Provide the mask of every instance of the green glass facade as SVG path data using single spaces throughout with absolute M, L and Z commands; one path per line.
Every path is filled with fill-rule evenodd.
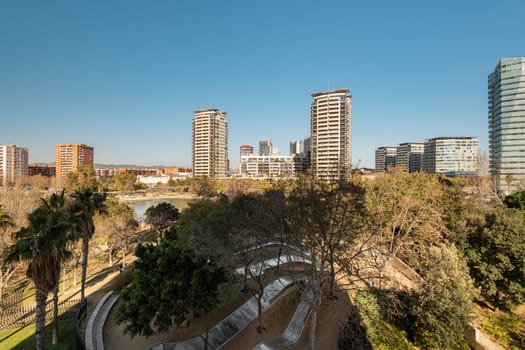
M 508 193 L 525 187 L 525 58 L 505 58 L 501 59 L 495 70 L 488 76 L 489 142 L 489 154 L 490 172 L 499 190 Z

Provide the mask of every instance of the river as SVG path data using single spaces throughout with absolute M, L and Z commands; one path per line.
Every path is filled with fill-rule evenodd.
M 146 210 L 150 207 L 158 204 L 162 202 L 166 202 L 170 203 L 180 210 L 184 209 L 187 205 L 192 199 L 184 198 L 157 198 L 153 199 L 149 199 L 129 201 L 124 202 L 132 208 L 133 208 L 136 214 L 136 217 L 141 223 L 144 219 L 144 215 Z

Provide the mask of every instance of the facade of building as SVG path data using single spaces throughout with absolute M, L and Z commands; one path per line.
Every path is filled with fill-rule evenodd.
M 227 122 L 225 118 L 227 112 L 222 112 L 218 109 L 211 108 L 209 109 L 197 110 L 193 112 L 195 116 L 192 122 L 192 168 L 194 177 L 200 177 L 205 176 L 214 179 L 225 178 L 229 170 L 228 153 L 228 133 Z
M 414 172 L 418 172 L 422 171 L 422 167 L 424 152 L 424 143 L 402 143 L 396 147 L 396 170 L 410 173 Z
M 56 144 L 56 174 L 57 178 L 62 178 L 72 172 L 77 172 L 79 168 L 86 166 L 94 167 L 94 148 L 83 144 Z
M 424 148 L 423 167 L 423 171 L 429 173 L 438 173 L 450 176 L 477 176 L 479 172 L 479 142 L 477 138 L 471 137 L 438 137 L 429 139 L 425 143 Z
M 489 159 L 490 173 L 494 180 L 498 189 L 507 193 L 512 192 L 524 187 L 525 177 L 525 57 L 519 58 L 502 58 L 495 69 L 488 77 L 488 108 L 489 130 Z
M 240 169 L 241 177 L 265 179 L 289 178 L 294 176 L 298 170 L 295 168 L 296 164 L 295 155 L 280 155 L 276 154 L 268 155 L 262 155 L 253 154 L 241 156 Z
M 324 180 L 334 180 L 349 176 L 351 172 L 352 159 L 351 140 L 351 133 L 352 129 L 351 125 L 352 117 L 351 95 L 349 89 L 340 89 L 336 90 L 325 91 L 311 94 L 314 100 L 311 105 L 311 166 L 313 175 L 317 178 Z
M 375 152 L 375 173 L 382 173 L 386 172 L 390 169 L 396 168 L 396 164 L 397 148 L 395 147 L 378 147 Z
M 14 180 L 19 177 L 28 175 L 28 149 L 26 148 L 17 147 L 16 145 L 0 145 L 0 183 L 5 184 Z
M 32 176 L 39 175 L 47 177 L 52 177 L 56 176 L 56 167 L 52 165 L 46 164 L 30 164 L 28 167 L 28 176 Z

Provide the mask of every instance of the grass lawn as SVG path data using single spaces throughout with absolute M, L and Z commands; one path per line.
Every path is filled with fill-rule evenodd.
M 36 348 L 36 343 L 34 335 L 35 329 L 35 324 L 31 324 L 23 328 L 0 331 L 0 349 L 27 350 L 32 350 Z M 46 349 L 67 350 L 75 348 L 75 318 L 71 318 L 71 319 L 59 321 L 59 344 L 55 345 L 56 346 L 51 345 L 52 339 L 52 323 L 50 323 L 46 326 L 45 343 Z

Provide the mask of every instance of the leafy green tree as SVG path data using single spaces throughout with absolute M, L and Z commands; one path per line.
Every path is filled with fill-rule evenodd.
M 524 213 L 524 218 L 525 216 L 525 191 L 519 191 L 521 192 L 516 192 L 506 197 L 505 196 L 504 203 L 507 208 L 513 208 L 518 209 Z
M 168 202 L 162 202 L 150 207 L 145 211 L 145 222 L 153 227 L 161 239 L 161 234 L 162 230 L 175 223 L 179 216 L 179 210 L 170 203 Z
M 66 175 L 65 185 L 69 192 L 73 192 L 87 188 L 94 190 L 97 186 L 94 168 L 91 166 L 83 166 L 78 168 L 77 172 L 72 172 Z
M 85 289 L 89 249 L 89 243 L 95 231 L 94 218 L 94 214 L 106 211 L 106 197 L 105 193 L 96 192 L 91 188 L 80 188 L 72 194 L 73 199 L 74 199 L 70 207 L 74 231 L 80 235 L 82 239 L 82 264 L 81 287 L 81 300 L 85 299 Z
M 132 191 L 136 189 L 137 176 L 133 174 L 124 172 L 118 172 L 113 178 L 113 188 L 118 191 Z
M 137 259 L 134 263 L 134 277 L 130 287 L 123 290 L 121 296 L 123 302 L 117 312 L 116 323 L 124 325 L 124 332 L 133 336 L 138 335 L 150 336 L 158 332 L 163 333 L 174 325 L 180 325 L 185 321 L 191 321 L 192 315 L 197 316 L 214 308 L 219 300 L 218 286 L 225 281 L 226 274 L 224 269 L 217 266 L 211 258 L 202 256 L 197 256 L 191 251 L 181 248 L 173 237 L 167 236 L 159 246 L 147 245 L 139 245 L 136 250 Z
M 15 233 L 16 242 L 10 249 L 6 258 L 7 262 L 22 260 L 28 262 L 27 277 L 33 281 L 36 291 L 36 336 L 37 349 L 44 349 L 44 338 L 47 294 L 57 288 L 60 276 L 61 263 L 70 257 L 70 253 L 67 249 L 67 244 L 72 238 L 70 232 L 70 219 L 68 211 L 64 207 L 64 191 L 60 195 L 54 194 L 48 199 L 42 201 L 40 206 L 28 215 L 28 226 Z
M 470 272 L 476 284 L 481 290 L 483 296 L 503 307 L 510 308 L 521 303 L 525 300 L 525 224 L 522 213 L 516 209 L 506 209 L 502 208 L 486 214 L 486 225 L 467 237 L 465 252 L 468 258 Z
M 459 255 L 456 249 L 452 246 L 441 245 L 432 247 L 418 247 L 418 264 L 417 269 L 424 281 L 421 290 L 415 292 L 411 300 L 410 313 L 415 323 L 408 327 L 416 343 L 424 349 L 461 349 L 465 347 L 463 332 L 470 323 L 474 306 L 473 302 L 476 293 L 465 262 Z

